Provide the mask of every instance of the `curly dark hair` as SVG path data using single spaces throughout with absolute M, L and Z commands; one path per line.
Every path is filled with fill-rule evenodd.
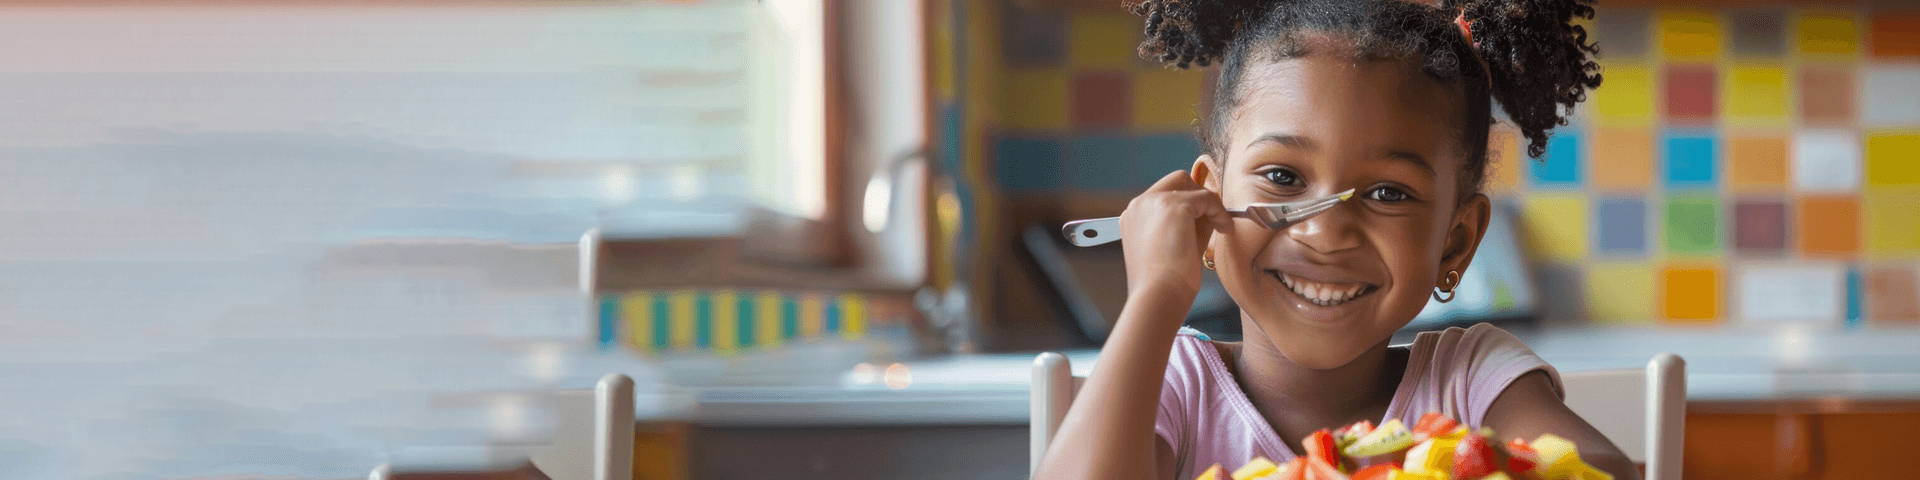
M 1267 61 L 1309 55 L 1308 36 L 1339 35 L 1357 56 L 1415 59 L 1425 74 L 1445 84 L 1461 84 L 1467 110 L 1463 131 L 1468 160 L 1460 180 L 1463 197 L 1479 191 L 1488 163 L 1487 141 L 1493 121 L 1491 103 L 1498 100 L 1509 120 L 1528 139 L 1527 156 L 1541 157 L 1553 127 L 1567 125 L 1573 107 L 1602 82 L 1599 67 L 1591 57 L 1599 52 L 1583 27 L 1570 22 L 1575 18 L 1592 19 L 1594 0 L 1441 0 L 1438 6 L 1403 0 L 1143 0 L 1128 6 L 1134 14 L 1145 17 L 1145 40 L 1138 46 L 1141 56 L 1181 68 L 1221 63 L 1212 109 L 1196 130 L 1203 148 L 1216 159 L 1225 159 L 1224 125 L 1240 102 L 1239 85 L 1253 60 Z M 1455 21 L 1464 18 L 1471 27 L 1471 42 Z

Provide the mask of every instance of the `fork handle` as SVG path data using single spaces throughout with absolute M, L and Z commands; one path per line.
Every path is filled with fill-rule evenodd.
M 1068 222 L 1063 227 L 1063 232 L 1070 244 L 1081 247 L 1089 247 L 1121 240 L 1120 217 L 1106 217 Z

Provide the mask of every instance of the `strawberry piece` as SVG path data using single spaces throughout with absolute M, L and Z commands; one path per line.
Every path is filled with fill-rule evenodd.
M 1367 435 L 1374 429 L 1374 425 L 1368 420 L 1362 420 L 1353 424 L 1338 429 L 1333 432 L 1336 438 L 1351 436 L 1356 438 Z
M 1506 471 L 1514 473 L 1521 473 L 1530 472 L 1535 469 L 1538 464 L 1538 452 L 1530 445 L 1522 439 L 1515 438 L 1505 446 L 1510 456 L 1506 463 Z
M 1295 457 L 1279 467 L 1276 474 L 1270 476 L 1265 480 L 1306 480 L 1306 472 L 1305 459 L 1299 457 Z
M 1413 429 L 1416 441 L 1423 441 L 1429 438 L 1446 435 L 1457 427 L 1458 423 L 1452 418 L 1437 412 L 1431 412 L 1422 416 Z
M 1470 479 L 1479 478 L 1497 471 L 1494 461 L 1494 451 L 1485 437 L 1471 433 L 1464 436 L 1456 445 L 1453 453 L 1452 474 L 1453 478 Z
M 1303 446 L 1307 453 L 1309 458 L 1323 460 L 1329 464 L 1336 464 L 1341 460 L 1337 453 L 1335 441 L 1328 429 L 1321 429 L 1312 433 L 1303 440 Z
M 1385 464 L 1371 466 L 1358 471 L 1352 476 L 1350 480 L 1387 480 L 1391 478 L 1393 470 L 1397 469 L 1393 465 Z

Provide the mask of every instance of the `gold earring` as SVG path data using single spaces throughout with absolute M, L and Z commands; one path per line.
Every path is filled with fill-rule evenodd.
M 1216 266 L 1212 258 L 1213 250 L 1210 248 L 1203 253 L 1203 266 L 1209 270 L 1215 270 Z
M 1447 303 L 1451 301 L 1456 294 L 1458 285 L 1461 280 L 1460 273 L 1456 270 L 1449 270 L 1442 281 L 1443 287 L 1436 288 L 1432 296 L 1434 300 L 1440 303 Z M 1444 298 L 1440 297 L 1441 292 L 1448 295 Z

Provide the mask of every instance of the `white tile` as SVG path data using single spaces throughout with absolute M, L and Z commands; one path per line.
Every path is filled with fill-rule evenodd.
M 1862 68 L 1862 90 L 1859 99 L 1861 106 L 1861 124 L 1869 126 L 1920 126 L 1920 65 L 1879 65 Z
M 1793 165 L 1793 183 L 1797 190 L 1812 192 L 1852 192 L 1858 189 L 1862 181 L 1862 145 L 1856 133 L 1850 131 L 1836 130 L 1802 130 L 1794 135 L 1791 161 Z
M 1826 265 L 1769 265 L 1740 268 L 1737 281 L 1738 317 L 1740 321 L 1760 323 L 1803 323 L 1838 324 L 1845 316 L 1845 272 L 1840 266 Z

